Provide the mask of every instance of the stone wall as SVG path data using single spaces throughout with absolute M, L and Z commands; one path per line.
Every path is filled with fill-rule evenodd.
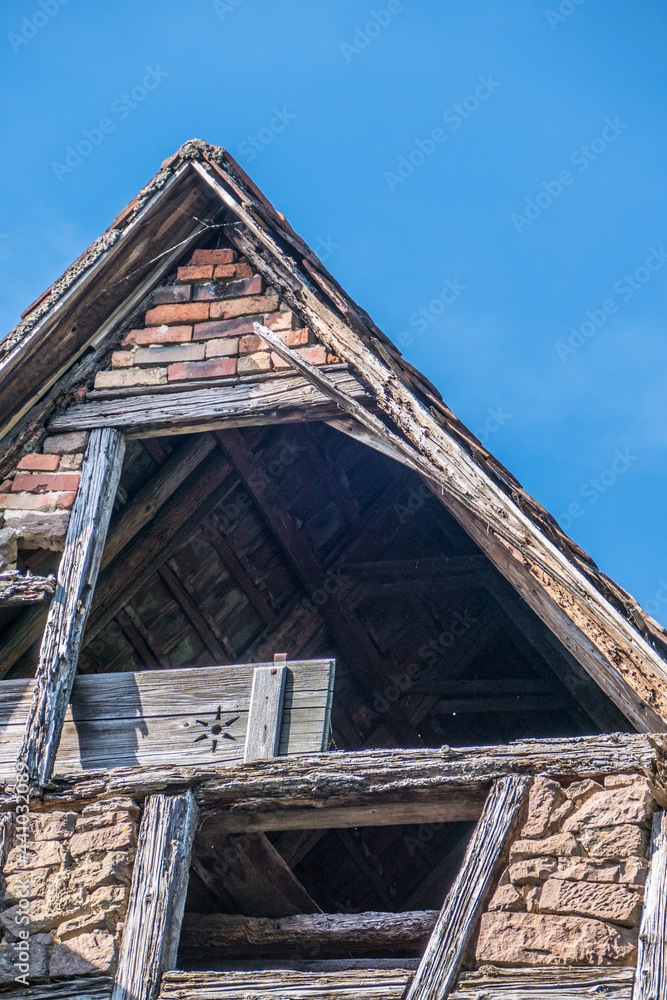
M 0 915 L 0 986 L 16 983 L 18 947 L 27 932 L 30 970 L 27 974 L 30 982 L 93 974 L 114 974 L 130 885 L 137 835 L 139 808 L 131 798 L 118 798 L 90 803 L 79 811 L 45 810 L 30 807 L 28 833 L 25 843 L 17 841 L 8 856 L 4 868 L 4 908 Z
M 647 870 L 647 852 L 650 822 L 655 805 L 647 779 L 636 775 L 618 775 L 606 777 L 604 786 L 590 779 L 564 784 L 542 777 L 536 778 L 530 793 L 528 817 L 516 841 L 511 845 L 508 865 L 482 919 L 476 954 L 478 963 L 503 966 L 560 965 L 627 966 L 635 963 L 639 922 Z

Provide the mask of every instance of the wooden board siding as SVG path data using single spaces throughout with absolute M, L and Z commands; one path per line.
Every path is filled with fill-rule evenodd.
M 82 769 L 219 762 L 229 765 L 243 762 L 250 697 L 255 665 L 248 664 L 229 666 L 83 676 L 76 677 L 56 761 L 55 773 Z M 334 660 L 288 662 L 279 749 L 279 755 L 326 750 L 333 689 Z M 14 775 L 14 763 L 22 741 L 28 709 L 31 703 L 33 682 L 27 679 L 0 683 L 0 778 L 9 779 Z M 218 724 L 235 739 L 219 738 L 214 752 L 212 726 Z M 219 707 L 221 719 L 216 721 Z

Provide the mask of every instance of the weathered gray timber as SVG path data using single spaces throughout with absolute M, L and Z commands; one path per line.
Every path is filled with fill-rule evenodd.
M 0 604 L 4 605 L 23 604 L 39 602 L 54 594 L 56 587 L 56 581 L 54 576 L 43 577 L 34 575 L 28 572 L 25 576 L 17 570 L 10 570 L 0 573 Z
M 284 663 L 267 666 L 258 666 L 254 668 L 244 754 L 244 762 L 273 757 L 278 754 L 287 670 Z M 320 749 L 326 748 L 320 744 Z
M 191 853 L 198 810 L 190 790 L 185 794 L 169 796 L 151 796 L 146 803 L 140 828 L 136 859 L 134 863 L 128 910 L 125 919 L 117 971 L 111 1000 L 151 1000 L 158 995 L 161 974 L 175 965 L 185 901 Z
M 337 407 L 307 379 L 300 374 L 228 386 L 146 395 L 76 404 L 54 418 L 48 426 L 53 433 L 104 427 L 113 427 L 123 430 L 127 438 L 157 436 L 222 428 L 250 426 L 257 424 L 327 419 L 337 415 Z M 332 383 L 344 389 L 347 397 L 354 399 L 370 399 L 362 382 L 347 370 L 347 366 L 337 366 L 329 373 Z
M 400 1000 L 413 976 L 414 962 L 405 959 L 403 969 L 395 959 L 393 969 L 387 968 L 379 958 L 374 965 L 373 960 L 348 960 L 348 968 L 336 968 L 336 961 L 303 963 L 304 970 L 293 968 L 294 963 L 286 962 L 279 971 L 235 970 L 220 972 L 170 972 L 165 975 L 160 996 L 162 1000 L 246 1000 L 251 996 L 256 1000 L 282 1000 L 286 997 L 296 1000 L 354 1000 L 357 996 L 369 1000 Z M 564 969 L 549 967 L 537 967 L 529 969 L 495 969 L 463 974 L 451 997 L 457 1000 L 565 1000 L 591 1000 L 603 996 L 608 1000 L 630 1000 L 632 969 Z
M 667 994 L 667 812 L 658 812 L 653 815 L 650 854 L 650 868 L 645 890 L 643 912 L 640 927 L 636 973 L 632 996 L 633 1000 L 665 1000 Z
M 483 905 L 493 881 L 508 856 L 510 838 L 517 827 L 527 804 L 527 794 L 532 779 L 524 776 L 509 776 L 494 782 L 482 814 L 469 844 L 459 873 L 447 896 L 415 976 L 406 995 L 406 1000 L 445 1000 L 453 988 L 470 938 L 476 926 Z
M 87 800 L 101 796 L 130 795 L 140 798 L 152 793 L 193 787 L 198 803 L 225 833 L 252 830 L 289 829 L 294 819 L 297 830 L 336 825 L 327 821 L 327 811 L 365 809 L 369 826 L 420 821 L 404 818 L 409 806 L 413 818 L 422 807 L 429 819 L 446 821 L 451 807 L 468 809 L 466 818 L 478 818 L 492 781 L 509 774 L 545 774 L 555 777 L 579 777 L 620 773 L 645 773 L 660 804 L 667 805 L 666 773 L 667 736 L 618 733 L 577 738 L 524 740 L 498 746 L 397 750 L 343 751 L 291 756 L 289 762 L 279 759 L 227 766 L 216 765 L 141 767 L 69 773 L 50 783 L 44 800 L 53 804 Z M 3 807 L 11 808 L 11 796 L 4 796 Z M 471 803 L 478 803 L 477 812 L 471 815 Z
M 231 764 L 243 761 L 254 671 L 274 669 L 274 665 L 242 665 L 86 675 L 75 677 L 55 763 L 56 773 L 107 767 L 115 768 L 169 764 L 196 765 L 211 762 Z M 293 661 L 280 666 L 285 676 L 283 703 L 278 728 L 277 755 L 322 751 L 326 747 L 331 708 L 335 662 L 331 660 Z M 32 699 L 32 681 L 0 681 L 0 781 L 13 781 L 14 769 Z
M 407 970 L 360 969 L 330 973 L 298 972 L 286 970 L 273 971 L 223 972 L 171 972 L 164 976 L 159 1000 L 247 1000 L 251 997 L 255 1000 L 344 1000 L 399 1000 L 413 974 Z
M 78 978 L 60 982 L 54 982 L 1 993 L 3 1000 L 110 1000 L 112 985 L 110 978 L 97 976 L 93 978 Z
M 613 969 L 605 968 L 568 968 L 549 966 L 526 968 L 502 968 L 487 966 L 480 970 L 461 974 L 455 989 L 450 995 L 451 1000 L 476 1000 L 482 996 L 487 1000 L 583 1000 L 603 997 L 607 1000 L 630 1000 L 634 970 L 630 968 Z
M 114 429 L 103 429 L 91 434 L 84 458 L 79 488 L 71 514 L 65 546 L 59 567 L 57 588 L 50 607 L 40 653 L 33 699 L 26 724 L 24 740 L 18 758 L 26 763 L 31 779 L 42 786 L 51 776 L 77 665 L 82 636 L 91 602 L 122 465 L 124 446 L 123 436 Z
M 438 917 L 436 910 L 394 913 L 372 911 L 350 914 L 312 913 L 271 919 L 222 914 L 186 914 L 182 925 L 180 953 L 207 957 L 279 953 L 292 955 L 296 952 L 306 957 L 314 953 L 338 954 L 353 951 L 395 951 L 399 949 L 421 949 L 429 938 Z

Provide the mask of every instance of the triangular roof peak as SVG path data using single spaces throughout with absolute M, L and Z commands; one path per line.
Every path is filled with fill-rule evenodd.
M 66 406 L 88 406 L 81 391 L 105 365 L 134 320 L 145 315 L 147 298 L 170 271 L 200 246 L 222 241 L 244 256 L 253 270 L 303 322 L 329 354 L 347 365 L 363 382 L 375 413 L 366 420 L 368 407 L 338 391 L 325 371 L 319 375 L 287 348 L 286 359 L 346 413 L 345 431 L 414 468 L 531 608 L 640 731 L 664 730 L 667 717 L 667 634 L 624 590 L 610 580 L 447 407 L 437 389 L 402 357 L 400 351 L 345 292 L 312 251 L 224 149 L 191 139 L 174 154 L 109 227 L 54 285 L 24 312 L 21 323 L 0 343 L 0 480 L 43 433 L 44 426 Z

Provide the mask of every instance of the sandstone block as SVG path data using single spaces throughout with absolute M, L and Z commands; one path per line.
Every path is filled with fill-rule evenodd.
M 596 858 L 612 858 L 625 859 L 633 856 L 643 858 L 646 850 L 647 836 L 645 831 L 640 826 L 626 824 L 614 827 L 602 828 L 592 827 L 581 831 L 578 838 L 587 854 Z
M 552 812 L 549 822 L 549 830 L 558 831 L 561 827 L 564 820 L 568 816 L 573 812 L 575 805 L 573 801 L 567 798 Z
M 543 886 L 540 901 L 540 912 L 590 917 L 629 927 L 636 926 L 641 912 L 641 897 L 624 886 L 619 885 L 550 879 Z
M 239 375 L 260 372 L 271 371 L 272 365 L 270 355 L 266 352 L 260 352 L 239 357 L 237 371 Z
M 17 959 L 17 950 L 10 944 L 0 946 L 0 985 L 16 985 L 16 976 L 25 974 L 31 982 L 38 981 L 46 978 L 48 966 L 46 945 L 44 941 L 39 939 L 45 937 L 42 935 L 28 939 L 27 945 L 28 962 L 25 969 L 18 969 L 14 963 Z
M 0 529 L 0 572 L 9 569 L 15 568 L 18 554 L 18 549 L 17 534 L 15 530 L 7 527 Z
M 46 549 L 50 551 L 60 551 L 64 548 L 69 520 L 69 512 L 29 512 L 22 510 L 7 510 L 5 514 L 5 525 L 15 531 L 20 540 L 20 547 L 27 549 Z
M 604 790 L 602 785 L 591 779 L 585 779 L 573 783 L 564 789 L 565 795 L 579 805 L 593 794 Z
M 54 945 L 49 964 L 49 975 L 53 978 L 70 977 L 92 973 L 109 973 L 114 971 L 116 962 L 116 950 L 113 936 L 107 932 L 96 930 L 70 939 L 65 943 Z
M 527 912 L 538 912 L 542 889 L 541 885 L 526 885 L 523 890 L 524 894 L 525 908 Z
M 54 891 L 47 885 L 47 892 L 45 897 L 31 901 L 28 908 L 29 922 L 22 926 L 32 934 L 53 929 L 65 919 L 81 916 L 88 911 L 81 886 L 73 892 L 61 891 Z M 16 917 L 23 915 L 19 904 L 4 910 L 0 915 L 0 923 L 6 936 L 11 940 L 16 939 L 18 930 L 23 928 L 16 923 Z
M 510 861 L 513 862 L 536 856 L 575 856 L 580 855 L 581 851 L 574 836 L 570 834 L 559 833 L 540 840 L 516 840 L 510 850 Z
M 4 874 L 9 875 L 17 872 L 26 871 L 42 867 L 52 867 L 62 864 L 66 859 L 66 852 L 64 846 L 59 841 L 45 841 L 38 844 L 30 843 L 25 848 L 21 845 L 14 848 L 10 851 L 4 867 Z
M 509 867 L 509 878 L 514 885 L 520 885 L 533 884 L 542 882 L 550 876 L 557 868 L 558 863 L 555 857 L 544 856 L 511 863 Z
M 65 472 L 70 471 L 80 471 L 83 460 L 83 455 L 79 453 L 80 454 L 66 454 L 60 457 L 59 466 L 59 471 Z
M 507 884 L 499 887 L 494 894 L 489 903 L 488 907 L 489 911 L 495 911 L 499 910 L 508 911 L 520 911 L 524 909 L 524 901 L 520 892 L 512 884 Z
M 102 812 L 79 817 L 76 823 L 76 831 L 77 833 L 133 822 L 137 812 L 126 810 L 118 810 L 113 812 Z
M 100 887 L 90 895 L 89 902 L 91 909 L 97 912 L 103 913 L 112 918 L 122 918 L 125 914 L 129 892 L 129 887 L 125 886 L 119 886 L 109 885 Z
M 140 813 L 140 809 L 136 802 L 130 797 L 126 796 L 117 796 L 109 799 L 99 799 L 85 806 L 82 811 L 83 816 L 109 812 L 114 812 L 118 810 L 127 810 L 136 818 Z
M 644 886 L 648 870 L 648 864 L 645 860 L 638 858 L 629 858 L 624 861 L 616 863 L 612 861 L 596 861 L 592 859 L 583 859 L 572 864 L 568 862 L 561 862 L 561 866 L 551 877 L 569 880 L 632 885 L 638 887 Z
M 627 786 L 633 784 L 638 777 L 637 775 L 631 774 L 617 774 L 613 775 L 607 775 L 604 780 L 604 789 L 613 789 Z M 640 778 L 639 780 L 645 780 Z
M 534 780 L 529 793 L 528 816 L 520 835 L 523 838 L 539 838 L 546 833 L 553 810 L 563 802 L 564 795 L 559 783 L 543 776 L 538 776 Z
M 632 784 L 612 790 L 599 792 L 593 795 L 563 823 L 563 832 L 578 832 L 591 827 L 607 827 L 628 824 L 648 825 L 655 805 L 647 779 L 642 777 L 635 777 Z
M 46 841 L 67 838 L 74 831 L 78 814 L 72 811 L 54 811 L 41 813 L 34 812 L 30 814 L 29 826 L 31 838 L 36 841 Z
M 577 965 L 591 966 L 626 965 L 633 961 L 636 953 L 636 935 L 632 930 L 606 924 L 598 920 L 546 914 L 496 912 L 483 914 L 476 954 L 478 962 L 502 966 Z
M 165 384 L 167 380 L 167 368 L 133 368 L 120 370 L 98 372 L 95 377 L 95 389 L 114 388 L 122 388 Z
M 83 915 L 73 919 L 65 921 L 57 927 L 54 936 L 55 940 L 60 943 L 78 935 L 95 930 L 110 930 L 105 914 L 101 912 L 97 912 Z
M 89 435 L 88 432 L 70 432 L 64 434 L 54 435 L 46 438 L 43 445 L 43 453 L 61 455 L 68 453 L 82 453 L 85 451 Z
M 85 890 L 90 891 L 104 885 L 118 883 L 129 884 L 131 880 L 131 863 L 133 852 L 127 851 L 109 851 L 98 860 L 91 858 L 86 858 L 84 862 L 76 867 L 75 871 L 77 883 Z
M 71 839 L 69 846 L 70 852 L 74 858 L 90 852 L 109 851 L 117 851 L 124 848 L 133 848 L 136 844 L 136 828 L 134 823 L 124 823 L 113 827 L 94 830 L 83 833 L 76 833 Z
M 5 903 L 10 905 L 17 902 L 22 898 L 33 899 L 44 896 L 48 877 L 50 872 L 49 868 L 38 868 L 8 876 L 6 880 L 5 897 Z

